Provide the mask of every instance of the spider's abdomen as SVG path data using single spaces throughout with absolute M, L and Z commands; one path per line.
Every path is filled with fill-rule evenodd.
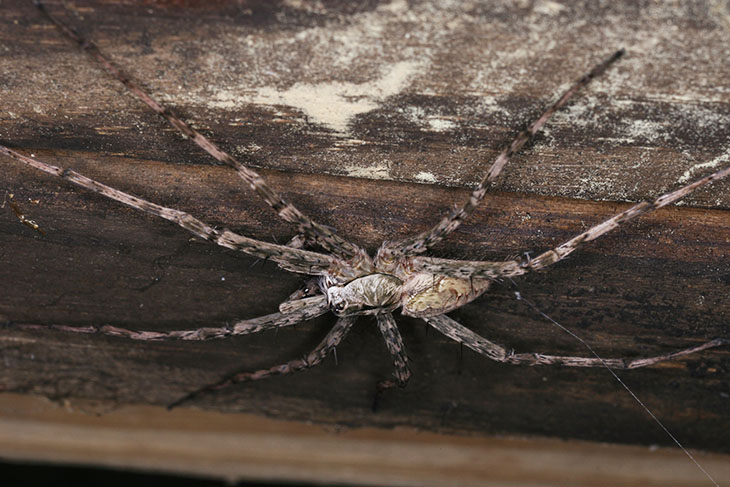
M 419 273 L 409 276 L 403 287 L 403 293 L 401 302 L 403 315 L 421 317 L 428 317 L 446 313 L 462 306 L 479 296 L 488 289 L 491 281 L 487 280 L 473 280 L 423 273 Z

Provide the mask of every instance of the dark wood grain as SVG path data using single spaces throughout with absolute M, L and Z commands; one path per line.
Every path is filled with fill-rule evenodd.
M 48 4 L 183 116 L 262 173 L 271 184 L 310 215 L 372 251 L 383 241 L 425 230 L 479 180 L 489 160 L 567 84 L 615 48 L 627 47 L 627 57 L 566 110 L 507 168 L 504 180 L 463 228 L 436 249 L 436 255 L 459 258 L 502 258 L 553 246 L 638 200 L 674 188 L 684 173 L 697 177 L 709 169 L 693 166 L 721 158 L 730 139 L 729 11 L 697 5 L 676 8 L 615 2 L 608 7 L 537 2 L 524 9 L 490 3 L 442 7 L 436 2 L 393 3 L 285 2 L 88 2 L 67 10 L 52 1 Z M 46 232 L 42 235 L 19 223 L 7 205 L 0 211 L 0 359 L 0 388 L 60 398 L 91 398 L 117 403 L 163 404 L 235 368 L 268 366 L 306 353 L 325 335 L 331 316 L 275 333 L 204 343 L 147 343 L 13 328 L 13 324 L 115 325 L 143 329 L 191 328 L 271 313 L 302 280 L 275 267 L 192 239 L 182 230 L 3 159 L 1 185 Z M 202 399 L 197 407 L 351 426 L 398 426 L 475 435 L 532 434 L 624 443 L 665 444 L 670 442 L 605 371 L 496 365 L 440 336 L 417 321 L 398 318 L 415 375 L 406 390 L 386 393 L 376 414 L 369 410 L 376 383 L 391 373 L 390 359 L 373 321 L 363 318 L 332 360 L 309 372 L 233 388 Z M 723 182 L 692 197 L 685 206 L 660 211 L 601 239 L 548 271 L 496 287 L 492 293 L 452 315 L 487 337 L 521 351 L 586 354 L 583 348 L 513 298 L 516 289 L 608 357 L 654 355 L 729 334 L 730 186 Z M 0 34 L 0 139 L 11 146 L 141 196 L 259 239 L 286 241 L 293 233 L 226 168 L 216 165 L 128 95 L 44 21 L 28 1 L 3 3 Z M 687 446 L 728 452 L 730 352 L 717 350 L 659 367 L 622 373 L 624 380 Z M 346 117 L 320 112 L 297 95 L 320 94 L 325 104 L 337 93 Z

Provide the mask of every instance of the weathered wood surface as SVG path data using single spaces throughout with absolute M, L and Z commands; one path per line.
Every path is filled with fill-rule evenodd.
M 427 229 L 479 179 L 491 158 L 566 85 L 619 46 L 628 48 L 628 56 L 567 108 L 507 167 L 504 179 L 464 228 L 437 249 L 437 255 L 464 258 L 499 258 L 552 246 L 640 199 L 656 195 L 730 161 L 725 155 L 730 137 L 730 12 L 726 3 L 659 5 L 529 2 L 521 6 L 474 2 L 236 2 L 85 2 L 47 7 L 70 22 L 172 108 L 250 164 L 299 208 L 371 250 L 382 241 Z M 139 343 L 106 337 L 17 330 L 11 323 L 80 325 L 107 324 L 145 329 L 191 328 L 270 313 L 302 280 L 275 267 L 192 239 L 182 230 L 3 159 L 0 184 L 45 231 L 43 236 L 20 224 L 6 204 L 0 214 L 0 320 L 1 388 L 60 398 L 92 398 L 117 403 L 162 404 L 235 368 L 268 366 L 303 354 L 318 342 L 333 319 L 328 317 L 276 333 L 205 343 Z M 409 319 L 399 319 L 415 375 L 407 389 L 386 394 L 377 413 L 370 410 L 375 383 L 390 374 L 390 360 L 372 321 L 363 319 L 338 351 L 339 365 L 330 360 L 311 372 L 231 388 L 198 401 L 197 407 L 351 426 L 410 426 L 424 430 L 475 434 L 529 434 L 637 444 L 670 442 L 605 371 L 495 365 Z M 0 139 L 9 145 L 149 199 L 261 239 L 284 241 L 293 233 L 226 168 L 218 166 L 105 75 L 39 15 L 30 2 L 9 1 L 0 9 Z M 730 185 L 722 183 L 691 197 L 684 207 L 667 209 L 611 234 L 544 273 L 518 280 L 516 289 L 607 357 L 653 355 L 729 334 Z M 727 452 L 730 423 L 730 352 L 726 349 L 704 353 L 673 364 L 621 374 L 625 381 L 687 446 Z M 519 350 L 586 355 L 586 349 L 515 300 L 508 284 L 452 315 L 481 334 Z

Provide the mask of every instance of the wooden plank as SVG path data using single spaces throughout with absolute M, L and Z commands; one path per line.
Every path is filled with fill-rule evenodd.
M 302 2 L 222 4 L 171 2 L 144 4 L 93 1 L 74 4 L 71 10 L 48 3 L 173 108 L 262 172 L 273 186 L 313 217 L 373 251 L 380 242 L 426 229 L 455 202 L 462 202 L 492 156 L 564 86 L 617 47 L 628 47 L 627 58 L 557 117 L 548 130 L 507 168 L 505 178 L 465 227 L 436 250 L 438 255 L 461 258 L 499 258 L 552 246 L 625 207 L 623 202 L 656 195 L 727 161 L 729 67 L 719 61 L 730 45 L 727 10 L 618 3 L 582 10 L 552 2 L 537 2 L 529 8 L 481 3 L 442 6 L 440 2 L 371 2 L 354 6 Z M 45 237 L 20 224 L 6 205 L 0 215 L 0 316 L 5 323 L 85 325 L 106 323 L 143 329 L 191 328 L 270 313 L 301 281 L 294 275 L 191 239 L 185 232 L 4 160 L 1 185 L 46 232 Z M 386 395 L 377 414 L 370 410 L 375 382 L 390 375 L 390 361 L 372 324 L 364 319 L 338 353 L 339 365 L 328 363 L 306 374 L 243 386 L 201 400 L 196 407 L 359 427 L 404 425 L 422 430 L 476 435 L 527 434 L 647 445 L 670 442 L 604 371 L 501 366 L 464 350 L 415 321 L 399 319 L 416 375 L 407 389 Z M 0 14 L 2 105 L 0 128 L 3 142 L 128 191 L 257 238 L 284 241 L 293 234 L 225 168 L 217 166 L 104 75 L 38 15 L 29 2 L 6 2 Z M 691 198 L 685 207 L 664 210 L 605 238 L 546 272 L 517 281 L 517 289 L 550 315 L 585 338 L 604 356 L 644 356 L 676 349 L 728 334 L 730 228 L 728 184 L 723 182 Z M 133 343 L 111 338 L 2 328 L 2 389 L 62 398 L 92 398 L 118 404 L 162 404 L 235 368 L 266 366 L 299 356 L 316 344 L 331 321 L 330 317 L 275 334 L 206 343 Z M 686 445 L 727 452 L 729 353 L 725 348 L 661 367 L 622 374 L 625 380 Z M 476 331 L 518 350 L 586 354 L 585 350 L 516 300 L 508 283 L 453 316 Z
M 0 395 L 1 420 L 0 456 L 17 460 L 42 459 L 49 462 L 131 468 L 139 470 L 171 472 L 226 479 L 232 483 L 253 479 L 273 481 L 322 482 L 332 485 L 435 486 L 449 485 L 470 486 L 558 485 L 567 487 L 620 485 L 625 487 L 670 485 L 683 487 L 707 485 L 705 479 L 698 478 L 694 466 L 684 460 L 682 453 L 672 449 L 621 446 L 570 441 L 516 438 L 475 438 L 426 433 L 406 428 L 387 430 L 369 428 L 337 431 L 319 426 L 268 419 L 258 416 L 189 410 L 166 411 L 162 408 L 150 406 L 126 406 L 107 411 L 81 401 L 63 406 L 40 399 L 12 394 Z M 697 452 L 698 458 L 718 479 L 730 478 L 730 456 Z

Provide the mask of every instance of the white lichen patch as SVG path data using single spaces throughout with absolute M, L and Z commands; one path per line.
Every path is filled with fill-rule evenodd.
M 370 166 L 366 166 L 346 165 L 341 168 L 346 176 L 358 178 L 386 180 L 391 179 L 390 168 L 390 163 L 387 161 L 382 161 L 381 163 Z
M 229 109 L 235 109 L 245 105 L 248 101 L 247 97 L 227 90 L 217 90 L 212 97 L 206 104 L 211 108 Z
M 237 145 L 236 148 L 239 154 L 253 154 L 261 150 L 262 148 L 261 146 L 257 144 L 252 142 L 245 145 Z
M 355 116 L 377 109 L 385 98 L 399 93 L 406 85 L 409 78 L 418 71 L 420 62 L 404 61 L 385 67 L 385 75 L 380 78 L 359 84 L 348 82 L 326 82 L 318 84 L 297 84 L 284 91 L 279 91 L 269 88 L 263 88 L 254 96 L 252 101 L 259 104 L 274 105 L 286 105 L 294 107 L 306 114 L 310 122 L 323 124 L 341 133 L 346 133 L 348 125 Z
M 355 148 L 367 145 L 371 142 L 360 139 L 349 137 L 347 138 L 343 138 L 336 141 L 333 146 L 333 150 L 344 150 L 352 148 Z
M 421 171 L 416 174 L 415 173 L 414 179 L 419 182 L 426 183 L 430 183 L 432 184 L 437 182 L 437 178 L 431 173 L 429 172 Z
M 537 13 L 550 16 L 554 16 L 559 14 L 567 8 L 563 5 L 554 1 L 547 0 L 545 1 L 539 1 L 534 4 L 533 9 L 534 12 Z
M 427 115 L 427 111 L 423 107 L 417 106 L 408 106 L 399 111 L 411 122 L 422 127 L 425 130 L 436 132 L 443 132 L 448 131 L 456 127 L 458 125 L 452 120 L 436 115 Z
M 682 176 L 678 179 L 678 183 L 683 184 L 688 182 L 695 177 L 696 174 L 700 171 L 712 168 L 718 168 L 726 165 L 730 160 L 730 151 L 723 154 L 710 161 L 694 165 L 684 172 Z
M 430 117 L 426 120 L 431 131 L 438 132 L 445 132 L 456 128 L 457 124 L 450 120 L 442 118 L 436 117 Z
M 609 178 L 603 179 L 591 176 L 592 177 L 585 177 L 577 178 L 574 188 L 577 197 L 596 200 L 613 201 L 629 201 L 632 195 L 636 190 L 636 184 L 632 185 L 635 187 L 629 187 L 624 184 L 617 184 L 614 179 Z M 607 195 L 602 198 L 596 195 Z
M 666 139 L 668 136 L 667 132 L 669 127 L 667 122 L 663 121 L 643 120 L 632 120 L 628 125 L 625 131 L 626 136 L 626 140 L 632 142 L 638 139 L 653 143 L 659 142 Z
M 347 132 L 348 124 L 358 115 L 377 109 L 385 99 L 398 93 L 406 87 L 409 79 L 420 70 L 422 63 L 415 61 L 404 61 L 383 66 L 383 76 L 363 83 L 332 81 L 315 84 L 305 83 L 298 83 L 285 90 L 280 90 L 270 87 L 262 87 L 249 95 L 235 93 L 225 89 L 215 92 L 213 98 L 208 104 L 212 108 L 234 109 L 238 106 L 250 103 L 273 106 L 283 105 L 295 108 L 303 113 L 310 122 L 324 125 L 343 134 Z

